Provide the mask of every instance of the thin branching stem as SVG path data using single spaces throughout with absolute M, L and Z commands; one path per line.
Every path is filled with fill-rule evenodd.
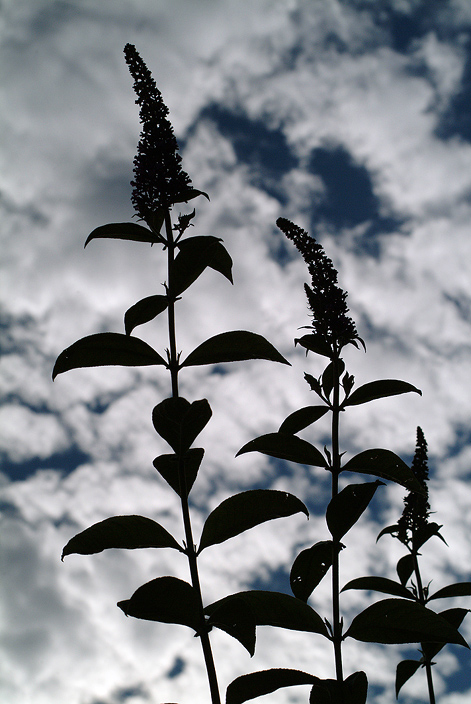
M 436 704 L 433 682 L 432 669 L 432 663 L 430 657 L 428 657 L 423 644 L 421 644 L 424 661 L 430 704 Z M 413 549 L 412 554 L 414 567 L 414 571 L 417 587 L 417 594 L 419 602 L 420 603 L 425 606 L 427 602 L 423 586 L 419 567 L 417 550 Z
M 198 570 L 196 548 L 193 538 L 188 498 L 188 490 L 185 473 L 184 458 L 179 457 L 179 478 L 181 502 L 187 554 L 192 585 L 197 596 L 199 611 L 199 628 L 198 635 L 200 636 L 210 690 L 212 704 L 220 704 L 221 702 L 217 677 L 208 631 L 205 620 L 203 600 Z M 179 362 L 177 350 L 175 316 L 175 302 L 172 290 L 172 267 L 174 260 L 175 245 L 172 228 L 170 214 L 167 210 L 165 218 L 168 258 L 168 273 L 167 286 L 170 297 L 168 308 L 169 349 L 169 367 L 171 375 L 172 391 L 172 398 L 179 398 L 178 382 Z
M 332 589 L 333 624 L 333 640 L 335 660 L 336 678 L 339 683 L 343 683 L 343 671 L 341 647 L 342 639 L 342 625 L 340 615 L 340 604 L 339 595 L 340 591 L 339 578 L 339 562 L 340 544 L 339 540 L 333 540 Z M 332 360 L 333 366 L 333 386 L 332 409 L 332 499 L 338 494 L 338 482 L 340 470 L 339 429 L 340 403 L 339 358 L 337 353 Z
M 170 297 L 168 305 L 168 319 L 169 341 L 169 367 L 171 376 L 172 390 L 172 396 L 178 398 L 178 359 L 176 343 L 175 308 L 175 300 L 173 295 L 171 286 L 172 270 L 175 254 L 175 247 L 173 234 L 170 215 L 168 209 L 165 215 L 165 223 L 167 240 L 168 262 L 168 270 L 167 287 Z

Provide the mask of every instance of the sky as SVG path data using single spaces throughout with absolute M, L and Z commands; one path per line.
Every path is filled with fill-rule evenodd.
M 321 374 L 324 362 L 292 344 L 309 321 L 302 284 L 309 279 L 302 259 L 274 225 L 278 216 L 289 218 L 318 238 L 333 261 L 367 353 L 350 348 L 344 358 L 358 385 L 380 378 L 404 379 L 423 391 L 350 409 L 342 416 L 341 443 L 347 457 L 370 447 L 385 447 L 411 462 L 417 425 L 422 427 L 430 449 L 430 504 L 449 546 L 430 540 L 421 556 L 423 579 L 437 589 L 456 581 L 471 581 L 471 355 L 471 4 L 466 0 L 2 0 L 0 17 L 2 166 L 0 170 L 2 311 L 0 439 L 1 579 L 0 695 L 4 704 L 136 704 L 209 701 L 199 645 L 188 628 L 126 618 L 115 605 L 155 576 L 172 575 L 189 580 L 185 559 L 171 550 L 105 551 L 99 555 L 59 557 L 68 539 L 90 525 L 115 514 L 142 514 L 159 522 L 181 541 L 183 535 L 177 497 L 152 468 L 152 460 L 168 448 L 151 426 L 152 407 L 171 394 L 168 375 L 162 367 L 81 369 L 50 379 L 54 361 L 62 350 L 83 336 L 103 331 L 124 332 L 123 313 L 139 299 L 162 292 L 166 258 L 159 247 L 100 239 L 83 248 L 87 235 L 101 224 L 130 221 L 132 165 L 140 130 L 137 107 L 122 49 L 133 43 L 151 70 L 169 110 L 187 173 L 212 200 L 197 199 L 193 233 L 220 236 L 234 261 L 234 287 L 215 271 L 206 271 L 184 296 L 177 309 L 178 347 L 187 354 L 210 335 L 240 328 L 262 334 L 291 362 L 291 367 L 264 360 L 182 370 L 181 393 L 190 400 L 208 398 L 214 415 L 200 437 L 206 456 L 190 498 L 196 536 L 209 512 L 228 496 L 250 488 L 287 490 L 307 502 L 310 521 L 300 514 L 265 524 L 206 551 L 199 560 L 205 603 L 251 588 L 289 590 L 289 567 L 300 550 L 329 537 L 323 516 L 330 486 L 323 470 L 274 461 L 255 452 L 234 458 L 241 445 L 263 433 L 273 432 L 292 411 L 315 402 L 302 373 Z M 333 677 L 333 654 L 322 637 L 261 627 L 254 658 L 223 632 L 211 634 L 222 692 L 238 675 L 271 667 L 293 667 L 324 677 Z M 341 582 L 374 573 L 394 579 L 401 546 L 386 536 L 376 545 L 378 531 L 400 518 L 404 490 L 392 485 L 379 489 L 370 509 L 347 535 L 341 558 Z M 350 639 L 344 645 L 345 672 L 366 669 L 370 682 L 369 704 L 391 703 L 396 663 L 416 649 L 362 644 Z M 470 651 L 448 645 L 438 657 L 434 675 L 440 704 L 464 704 L 471 700 Z M 134 332 L 162 353 L 167 345 L 164 317 Z M 427 702 L 423 670 L 404 686 L 400 701 L 411 704 Z M 351 591 L 341 597 L 346 622 L 371 602 L 371 594 Z M 262 700 L 280 704 L 307 702 L 309 687 L 284 689 Z M 322 616 L 330 617 L 328 578 L 317 587 L 310 603 Z M 328 425 L 321 420 L 301 435 L 320 448 L 328 441 Z M 469 598 L 439 604 L 471 608 Z M 471 640 L 470 617 L 460 629 Z

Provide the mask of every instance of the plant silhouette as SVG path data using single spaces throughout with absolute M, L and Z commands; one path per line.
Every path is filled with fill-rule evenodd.
M 165 367 L 171 375 L 171 396 L 158 403 L 152 411 L 154 429 L 169 445 L 173 452 L 154 458 L 154 468 L 180 498 L 185 540 L 181 544 L 161 525 L 147 517 L 134 515 L 108 517 L 73 537 L 63 549 L 62 558 L 72 553 L 91 554 L 110 548 L 169 548 L 185 555 L 188 561 L 191 583 L 169 576 L 158 577 L 138 588 L 132 597 L 117 604 L 127 616 L 154 621 L 187 625 L 198 635 L 202 646 L 212 702 L 218 704 L 220 697 L 209 633 L 213 627 L 226 631 L 253 653 L 256 623 L 274 621 L 285 600 L 268 596 L 261 608 L 250 592 L 227 608 L 204 609 L 197 558 L 204 549 L 227 540 L 263 522 L 299 513 L 309 514 L 303 503 L 291 494 L 272 490 L 249 490 L 228 498 L 212 511 L 205 521 L 199 543 L 195 546 L 188 498 L 203 460 L 204 449 L 192 446 L 210 419 L 212 411 L 206 398 L 191 402 L 179 395 L 179 373 L 192 366 L 261 359 L 290 364 L 265 338 L 252 332 L 236 330 L 222 333 L 203 342 L 182 360 L 176 337 L 176 305 L 184 293 L 208 267 L 217 271 L 232 283 L 232 261 L 220 238 L 212 236 L 186 236 L 196 210 L 180 216 L 172 223 L 171 211 L 174 206 L 208 194 L 192 187 L 188 174 L 183 170 L 173 129 L 167 117 L 168 110 L 150 72 L 133 45 L 128 44 L 123 51 L 132 76 L 143 127 L 134 164 L 132 203 L 143 225 L 135 223 L 113 223 L 96 228 L 87 238 L 85 247 L 95 238 L 114 238 L 161 246 L 167 257 L 167 277 L 163 294 L 150 295 L 134 304 L 124 315 L 125 334 L 110 332 L 94 334 L 77 341 L 59 355 L 53 370 L 53 377 L 72 369 L 108 365 L 153 365 Z M 133 334 L 134 329 L 165 313 L 168 320 L 168 346 L 164 356 Z
M 178 540 L 152 518 L 136 515 L 109 516 L 72 537 L 62 551 L 62 559 L 69 554 L 91 555 L 107 549 L 168 548 L 186 557 L 190 581 L 167 575 L 156 576 L 117 605 L 129 617 L 190 627 L 201 642 L 212 704 L 221 701 L 210 637 L 211 629 L 218 628 L 239 641 L 251 655 L 255 652 L 257 626 L 266 625 L 320 635 L 332 644 L 335 678 L 325 679 L 297 670 L 280 668 L 244 675 L 231 682 L 226 693 L 226 704 L 238 704 L 288 686 L 311 684 L 310 704 L 366 704 L 368 684 L 366 673 L 360 670 L 345 676 L 342 651 L 345 639 L 382 643 L 421 643 L 422 660 L 399 664 L 396 692 L 422 664 L 426 669 L 432 703 L 431 674 L 432 659 L 447 642 L 467 645 L 457 629 L 464 615 L 463 608 L 437 614 L 426 606 L 431 599 L 469 594 L 469 585 L 451 585 L 431 596 L 421 580 L 418 564 L 419 549 L 434 535 L 441 537 L 437 524 L 430 523 L 424 459 L 426 448 L 422 435 L 412 470 L 391 450 L 372 448 L 344 461 L 340 432 L 340 416 L 350 408 L 385 397 L 420 391 L 408 382 L 391 379 L 376 380 L 355 388 L 355 377 L 346 369 L 342 354 L 346 345 L 366 349 L 347 308 L 347 293 L 337 285 L 337 271 L 319 243 L 290 221 L 280 217 L 276 224 L 304 257 L 312 281 L 305 288 L 311 319 L 308 332 L 294 342 L 328 363 L 319 377 L 305 373 L 306 384 L 319 400 L 292 412 L 276 431 L 251 440 L 240 449 L 238 455 L 254 451 L 302 465 L 321 467 L 331 474 L 331 498 L 324 513 L 329 536 L 299 553 L 289 574 L 293 596 L 277 592 L 249 590 L 226 596 L 206 606 L 197 560 L 202 552 L 264 522 L 301 513 L 308 515 L 307 507 L 293 494 L 272 490 L 250 490 L 228 497 L 207 516 L 197 544 L 194 538 L 189 496 L 203 463 L 205 450 L 194 445 L 213 413 L 207 399 L 187 400 L 179 394 L 180 373 L 192 367 L 258 359 L 290 364 L 262 335 L 243 330 L 223 332 L 202 342 L 186 356 L 179 350 L 176 329 L 178 300 L 209 267 L 232 283 L 232 259 L 217 236 L 187 236 L 196 214 L 195 210 L 174 216 L 173 207 L 208 195 L 196 189 L 183 169 L 168 111 L 151 73 L 133 45 L 127 44 L 124 50 L 139 105 L 142 130 L 134 163 L 132 202 L 139 222 L 110 223 L 92 230 L 84 245 L 98 238 L 127 240 L 160 248 L 166 257 L 167 274 L 162 293 L 153 293 L 130 307 L 124 315 L 124 333 L 110 332 L 92 334 L 73 343 L 57 357 L 52 378 L 70 370 L 111 365 L 164 367 L 170 375 L 171 394 L 152 409 L 153 428 L 172 450 L 155 458 L 152 466 L 180 499 L 184 540 Z M 398 563 L 399 584 L 379 577 L 362 577 L 340 588 L 340 556 L 345 547 L 342 540 L 365 511 L 384 480 L 395 482 L 409 490 L 404 513 L 397 525 L 383 530 L 399 539 L 410 553 Z M 366 608 L 345 628 L 340 606 L 340 591 L 356 588 L 371 589 L 393 595 Z M 168 344 L 162 354 L 133 334 L 136 329 L 160 316 L 167 316 Z M 320 616 L 308 602 L 317 585 L 330 572 L 332 587 L 332 611 L 328 619 Z M 331 421 L 330 447 L 321 450 L 297 435 L 328 414 Z M 340 477 L 352 474 L 376 476 L 375 481 L 359 481 L 340 487 Z M 409 589 L 406 584 L 414 573 L 416 581 Z
M 360 670 L 344 677 L 342 651 L 345 639 L 388 644 L 430 641 L 442 645 L 447 642 L 466 644 L 455 625 L 427 608 L 422 600 L 411 601 L 401 585 L 391 593 L 402 598 L 386 599 L 371 605 L 353 619 L 348 628 L 344 628 L 340 605 L 340 590 L 339 566 L 340 555 L 345 546 L 341 541 L 365 511 L 383 480 L 392 481 L 409 489 L 410 501 L 421 502 L 426 495 L 424 484 L 399 456 L 388 450 L 376 448 L 365 450 L 344 463 L 340 440 L 340 415 L 352 407 L 390 396 L 420 391 L 409 383 L 392 379 L 376 380 L 355 388 L 354 376 L 347 371 L 341 355 L 347 345 L 366 349 L 353 321 L 348 314 L 347 295 L 337 284 L 337 272 L 319 244 L 301 228 L 284 218 L 278 218 L 277 225 L 294 244 L 305 260 L 312 282 L 304 285 L 312 320 L 309 333 L 295 340 L 295 344 L 330 361 L 318 378 L 306 372 L 304 380 L 323 404 L 306 406 L 291 413 L 283 422 L 277 432 L 258 437 L 245 445 L 238 454 L 254 451 L 301 464 L 322 467 L 331 474 L 331 499 L 326 508 L 326 522 L 330 537 L 301 552 L 294 561 L 290 575 L 291 590 L 296 598 L 307 605 L 308 599 L 325 575 L 330 571 L 332 584 L 332 613 L 321 635 L 332 643 L 335 667 L 335 679 L 323 679 L 299 670 L 273 669 L 241 676 L 230 684 L 227 691 L 227 704 L 237 704 L 287 686 L 311 684 L 310 704 L 366 704 L 368 685 L 366 673 Z M 329 413 L 331 417 L 331 446 L 322 452 L 297 434 Z M 377 476 L 376 481 L 349 484 L 340 490 L 339 479 L 342 472 Z
M 389 534 L 402 543 L 409 552 L 398 561 L 396 569 L 399 582 L 381 577 L 365 577 L 354 580 L 345 585 L 344 589 L 364 589 L 398 595 L 424 607 L 432 600 L 452 597 L 471 596 L 471 582 L 465 582 L 452 584 L 430 594 L 430 583 L 425 586 L 421 573 L 419 563 L 420 550 L 434 535 L 447 544 L 440 532 L 441 526 L 429 520 L 430 512 L 428 485 L 429 478 L 427 445 L 422 429 L 418 426 L 416 448 L 412 464 L 412 471 L 422 486 L 423 493 L 409 493 L 404 500 L 404 510 L 397 524 L 383 528 L 377 539 Z M 432 672 L 433 660 L 445 645 L 436 639 L 429 642 L 421 642 L 420 652 L 421 656 L 418 660 L 407 659 L 399 663 L 396 673 L 396 698 L 403 686 L 421 667 L 425 669 L 429 699 L 430 704 L 436 704 Z M 439 613 L 440 617 L 457 630 L 469 610 L 461 608 L 450 608 Z

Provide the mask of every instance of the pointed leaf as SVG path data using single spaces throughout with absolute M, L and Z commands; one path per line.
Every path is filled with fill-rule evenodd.
M 125 313 L 124 320 L 126 335 L 130 335 L 133 330 L 136 326 L 144 324 L 152 320 L 161 313 L 168 307 L 168 300 L 167 296 L 159 295 L 154 295 L 145 298 L 136 303 Z
M 329 409 L 327 406 L 308 406 L 297 410 L 289 415 L 283 422 L 280 427 L 278 432 L 281 433 L 295 434 L 301 430 L 312 424 L 322 417 Z
M 401 584 L 405 586 L 410 578 L 414 571 L 414 559 L 412 555 L 408 554 L 399 559 L 396 567 L 396 571 L 400 580 Z
M 318 542 L 310 548 L 303 550 L 296 558 L 291 569 L 290 576 L 290 583 L 293 594 L 299 599 L 306 602 L 313 591 L 331 567 L 333 562 L 333 553 L 334 543 L 330 540 Z
M 121 548 L 128 549 L 153 547 L 154 548 L 173 548 L 183 552 L 182 548 L 168 531 L 151 519 L 137 515 L 124 515 L 111 517 L 93 525 L 73 537 L 64 548 L 61 559 L 70 554 L 95 554 L 109 548 Z
M 428 601 L 439 598 L 445 598 L 465 596 L 471 596 L 471 582 L 463 582 L 449 585 L 441 589 L 436 592 L 431 596 L 429 596 Z
M 378 486 L 385 484 L 377 479 L 375 482 L 360 484 L 353 484 L 346 487 L 330 501 L 326 513 L 326 519 L 329 530 L 335 540 L 340 540 L 358 520 L 367 507 L 374 495 Z
M 230 497 L 224 501 L 210 513 L 205 522 L 203 529 L 198 554 L 207 547 L 222 542 L 266 521 L 292 515 L 299 512 L 303 512 L 308 516 L 308 510 L 300 500 L 291 494 L 285 492 L 273 490 L 249 490 Z
M 332 350 L 326 341 L 324 336 L 320 334 L 307 334 L 298 339 L 295 339 L 295 345 L 298 344 L 305 348 L 307 350 L 330 358 L 332 354 Z
M 160 224 L 155 233 L 147 228 L 135 223 L 113 223 L 101 226 L 93 230 L 87 238 L 84 246 L 85 248 L 92 239 L 101 238 L 109 238 L 143 242 L 154 244 L 163 240 L 156 233 L 159 232 L 164 220 L 163 213 Z
M 230 331 L 210 338 L 193 350 L 180 367 L 240 361 L 255 359 L 264 359 L 289 365 L 290 364 L 263 336 L 247 331 Z
M 294 435 L 279 432 L 263 435 L 251 441 L 245 445 L 237 452 L 236 456 L 249 452 L 256 451 L 276 458 L 311 466 L 319 466 L 327 468 L 327 463 L 324 457 L 319 450 L 309 443 Z
M 385 644 L 394 644 L 420 642 L 455 643 L 467 647 L 466 642 L 458 631 L 442 617 L 418 603 L 403 599 L 386 599 L 373 604 L 355 617 L 345 635 L 363 642 L 373 642 Z
M 324 400 L 323 392 L 320 381 L 311 375 L 305 372 L 304 378 L 310 387 L 310 389 L 316 393 L 320 398 Z
M 443 618 L 454 628 L 458 629 L 469 610 L 460 608 L 456 608 L 452 609 L 449 609 L 438 614 Z M 421 645 L 424 656 L 431 661 L 438 653 L 443 648 L 445 644 L 440 645 L 429 643 L 422 643 Z
M 441 539 L 444 544 L 447 545 L 445 540 L 439 531 L 442 526 L 434 522 L 428 523 L 419 530 L 416 531 L 413 536 L 413 546 L 416 551 L 420 549 L 431 537 L 436 536 Z
M 376 542 L 378 542 L 380 538 L 384 535 L 396 535 L 400 527 L 396 524 L 387 527 L 381 530 L 377 537 Z
M 205 398 L 191 403 L 182 397 L 171 397 L 163 401 L 153 409 L 152 419 L 154 427 L 158 434 L 169 443 L 176 454 L 184 454 L 190 447 L 211 418 L 212 412 L 208 402 Z
M 421 391 L 409 383 L 399 380 L 387 379 L 370 382 L 359 387 L 343 402 L 343 407 L 363 404 L 373 400 L 410 392 L 414 392 L 422 395 Z
M 355 579 L 349 582 L 342 588 L 341 592 L 353 589 L 362 589 L 370 591 L 376 591 L 393 595 L 408 599 L 414 600 L 413 594 L 403 585 L 387 578 L 372 576 L 368 576 Z
M 226 249 L 221 243 L 221 239 L 211 236 L 197 236 L 180 240 L 178 244 L 179 252 L 175 260 L 175 275 L 184 282 L 187 277 L 190 281 L 189 286 L 205 268 L 209 267 L 220 273 L 233 283 L 232 274 L 232 260 Z M 193 269 L 196 275 L 192 278 L 194 274 L 190 274 Z
M 233 283 L 232 270 L 232 266 L 233 264 L 232 259 L 227 250 L 222 243 L 218 241 L 212 253 L 211 261 L 209 262 L 208 266 L 214 270 L 222 274 L 231 284 Z
M 167 365 L 164 359 L 151 347 L 146 343 L 138 338 L 116 333 L 108 332 L 91 335 L 79 340 L 63 351 L 57 359 L 53 371 L 53 380 L 58 374 L 78 368 L 113 365 L 130 366 Z
M 222 262 L 224 270 L 232 284 L 232 277 L 231 273 L 232 261 L 224 247 L 220 243 L 220 239 L 212 236 L 198 236 L 181 240 L 178 245 L 179 251 L 171 267 L 171 295 L 178 296 L 194 282 L 207 267 L 212 267 L 213 261 L 217 268 Z M 229 262 L 224 258 L 224 254 L 228 256 Z
M 375 448 L 364 451 L 355 456 L 344 465 L 341 471 L 350 471 L 365 474 L 369 474 L 393 481 L 409 490 L 424 494 L 424 490 L 415 477 L 411 469 L 407 466 L 403 460 L 394 453 L 388 450 Z
M 243 702 L 268 694 L 284 687 L 311 684 L 318 679 L 312 675 L 298 670 L 276 668 L 252 673 L 238 677 L 230 683 L 226 691 L 226 704 L 243 704 Z
M 335 383 L 335 366 L 332 361 L 326 368 L 323 373 L 322 378 L 322 387 L 325 397 L 329 398 Z M 341 376 L 345 369 L 345 364 L 343 360 L 339 359 L 337 363 L 337 381 Z
M 295 630 L 319 633 L 328 638 L 329 635 L 323 620 L 311 607 L 300 600 L 283 593 L 257 590 L 241 592 L 229 596 L 216 602 L 205 608 L 205 613 L 211 617 L 217 608 L 233 599 L 243 599 L 251 609 L 256 625 L 260 626 L 266 625 Z
M 190 584 L 174 577 L 168 576 L 155 579 L 138 588 L 129 600 L 120 601 L 117 605 L 128 616 L 141 619 L 189 626 L 198 632 L 200 627 L 199 614 L 199 603 L 197 593 Z
M 256 626 L 254 617 L 250 606 L 243 599 L 236 598 L 225 601 L 213 611 L 211 616 L 206 623 L 210 626 L 219 628 L 238 640 L 248 651 L 252 657 L 255 651 L 256 635 Z
M 396 674 L 395 688 L 396 692 L 396 698 L 397 698 L 402 687 L 416 672 L 419 668 L 421 664 L 421 661 L 411 660 L 404 660 L 397 665 Z
M 154 459 L 153 464 L 155 468 L 180 497 L 188 495 L 193 485 L 204 455 L 204 449 L 200 448 L 192 448 L 182 457 L 172 454 L 162 455 Z M 183 487 L 180 485 L 184 483 Z
M 207 193 L 193 188 L 189 188 L 178 195 L 174 198 L 173 202 L 174 204 L 178 203 L 187 202 L 201 195 L 205 197 L 209 201 L 210 199 Z

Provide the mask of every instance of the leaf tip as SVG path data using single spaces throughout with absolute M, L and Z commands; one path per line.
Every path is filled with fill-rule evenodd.
M 129 600 L 122 600 L 124 601 L 117 602 L 117 606 L 122 610 L 126 617 L 128 617 L 129 614 L 128 613 L 127 607 L 129 603 Z

